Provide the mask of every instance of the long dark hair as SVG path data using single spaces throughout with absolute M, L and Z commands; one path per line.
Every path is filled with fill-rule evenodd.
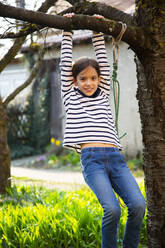
M 82 57 L 78 59 L 74 62 L 74 63 L 72 67 L 72 73 L 74 78 L 76 79 L 79 73 L 89 66 L 93 67 L 96 71 L 98 74 L 99 77 L 100 75 L 100 68 L 98 63 L 95 59 L 87 57 Z

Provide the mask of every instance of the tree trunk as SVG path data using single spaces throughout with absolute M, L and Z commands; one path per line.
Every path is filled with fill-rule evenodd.
M 165 182 L 165 126 L 163 122 L 165 119 L 165 83 L 163 87 L 159 85 L 164 82 L 160 79 L 165 76 L 160 64 L 160 57 L 155 62 L 150 58 L 148 61 L 147 66 L 145 66 L 145 72 L 146 78 L 144 75 L 144 71 L 142 71 L 142 67 L 137 62 L 138 76 L 138 87 L 137 97 L 139 101 L 139 107 L 142 125 L 142 131 L 144 146 L 144 164 L 145 182 L 147 198 L 148 216 L 148 230 L 149 248 L 164 248 L 165 246 Z M 165 68 L 165 60 L 163 64 Z
M 0 193 L 5 193 L 5 188 L 11 186 L 10 171 L 10 153 L 7 142 L 7 133 L 6 129 L 7 119 L 6 110 L 3 105 L 2 102 L 1 97 L 0 100 Z
M 11 99 L 12 97 L 12 100 L 14 96 L 12 94 L 16 94 L 16 92 L 13 92 L 3 104 L 2 100 L 0 96 L 0 193 L 5 193 L 5 191 L 6 187 L 10 187 L 11 185 L 10 170 L 10 153 L 7 141 L 7 131 L 6 129 L 7 123 L 6 106 Z M 0 72 L 9 64 L 18 52 L 22 45 L 26 37 L 27 36 L 20 38 L 15 40 L 14 44 L 0 61 Z M 51 5 L 52 6 L 57 0 L 46 0 L 46 1 L 42 3 L 41 7 L 37 11 L 47 12 L 47 11 Z M 35 70 L 37 70 L 37 66 L 39 66 L 39 64 L 37 64 L 30 76 L 25 82 L 23 86 L 22 90 L 26 87 L 27 87 L 30 81 L 34 75 L 35 74 Z M 19 0 L 23 2 L 25 0 Z M 43 55 L 41 55 L 40 60 L 42 56 Z
M 165 187 L 164 183 L 165 177 L 165 167 L 164 169 L 165 162 L 165 158 L 164 154 L 165 148 L 164 135 L 161 131 L 161 121 L 156 119 L 157 117 L 154 110 L 154 106 L 152 96 L 152 91 L 148 88 L 148 84 L 145 78 L 144 72 L 142 67 L 138 61 L 137 63 L 138 89 L 137 96 L 139 103 L 139 107 L 142 125 L 143 140 L 145 147 L 143 152 L 144 156 L 144 163 L 145 183 L 147 199 L 148 217 L 148 226 L 147 224 L 148 232 L 148 242 L 149 240 L 148 248 L 161 248 L 165 247 L 164 241 L 165 233 L 165 208 L 164 210 L 165 202 Z M 157 111 L 159 111 L 161 107 L 157 105 Z
M 147 199 L 148 217 L 147 225 L 148 231 L 148 248 L 165 248 L 165 55 L 165 12 L 161 12 L 161 8 L 159 5 L 155 5 L 155 1 L 144 0 L 145 6 L 138 1 L 141 7 L 137 8 L 137 19 L 138 25 L 146 25 L 144 26 L 152 25 L 154 31 L 149 35 L 152 42 L 152 46 L 150 50 L 146 50 L 138 54 L 141 64 L 137 62 L 137 66 L 138 88 L 137 97 L 139 101 L 139 108 L 142 126 L 142 132 L 144 147 L 144 163 L 145 183 Z

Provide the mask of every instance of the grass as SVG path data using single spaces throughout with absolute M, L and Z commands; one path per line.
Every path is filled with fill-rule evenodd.
M 44 248 L 100 248 L 101 246 L 100 228 L 101 224 L 102 209 L 93 193 L 87 187 L 72 191 L 65 191 L 49 190 L 43 187 L 19 186 L 14 186 L 8 190 L 7 195 L 1 196 L 0 207 L 0 237 L 2 237 L 0 241 L 0 247 L 5 248 L 37 248 L 35 247 Z M 118 236 L 119 241 L 121 240 L 123 235 L 125 222 L 126 222 L 127 212 L 125 208 L 121 208 L 121 213 L 122 211 L 120 222 L 120 236 Z M 144 245 L 140 247 L 145 247 L 146 241 L 146 215 L 143 222 L 141 237 L 141 241 Z M 144 187 L 142 183 L 140 186 L 145 197 Z

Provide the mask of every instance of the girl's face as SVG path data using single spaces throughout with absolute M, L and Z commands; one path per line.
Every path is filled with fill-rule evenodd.
M 79 73 L 77 77 L 73 79 L 75 85 L 78 86 L 78 89 L 87 96 L 92 96 L 94 94 L 98 87 L 100 81 L 100 77 L 97 72 L 96 69 L 90 66 L 89 66 L 83 70 Z

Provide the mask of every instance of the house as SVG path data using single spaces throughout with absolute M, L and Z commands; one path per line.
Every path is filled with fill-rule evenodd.
M 136 73 L 136 67 L 134 61 L 134 53 L 129 49 L 128 45 L 121 41 L 119 50 L 118 73 L 118 80 L 120 83 L 120 98 L 119 121 L 119 131 L 120 135 L 127 133 L 127 135 L 121 139 L 123 150 L 125 154 L 131 156 L 135 156 L 139 154 L 142 150 L 142 142 L 141 127 L 140 118 L 138 110 L 138 103 L 136 97 L 137 84 Z M 56 35 L 52 32 L 47 36 L 46 40 L 46 44 L 48 51 L 44 58 L 47 61 L 53 60 L 56 65 L 52 73 L 56 87 L 56 92 L 54 91 L 57 97 L 52 97 L 52 104 L 57 104 L 53 100 L 60 96 L 60 86 L 60 73 L 58 65 L 59 65 L 60 51 L 61 38 L 61 34 Z M 25 63 L 21 63 L 16 65 L 9 65 L 6 69 L 0 76 L 0 83 L 1 87 L 0 91 L 3 96 L 9 93 L 9 86 L 5 91 L 1 82 L 7 85 L 8 83 L 8 81 L 11 86 L 11 81 L 13 81 L 13 85 L 15 84 L 22 83 L 26 77 L 28 73 L 27 72 Z M 81 31 L 79 30 L 74 32 L 73 40 L 74 40 L 73 60 L 79 57 L 84 56 L 88 56 L 93 57 L 94 55 L 92 46 L 90 41 L 91 37 L 91 31 L 85 30 Z M 134 0 L 128 0 L 124 1 L 120 0 L 103 0 L 102 3 L 104 2 L 122 10 L 128 13 L 133 13 L 134 9 Z M 65 113 L 61 113 L 61 106 L 59 110 L 60 115 L 58 117 L 56 111 L 52 113 L 52 119 L 54 119 L 54 129 L 52 132 L 52 136 L 55 131 L 56 127 L 61 121 Z M 113 62 L 112 43 L 109 37 L 106 41 L 106 47 L 109 60 L 112 69 Z M 58 8 L 58 11 L 61 11 L 61 7 L 66 8 L 66 2 L 62 0 L 59 0 L 55 9 Z M 113 94 L 111 94 L 111 98 L 110 100 L 112 108 L 114 114 Z M 22 48 L 22 53 L 27 53 L 29 48 L 26 46 Z M 19 81 L 20 72 L 17 74 L 18 70 L 22 73 L 21 80 Z M 49 10 L 53 13 L 54 11 L 54 7 Z M 5 80 L 5 72 L 7 76 L 8 74 L 8 79 Z M 15 76 L 10 72 L 15 70 Z M 45 42 L 43 39 L 39 42 Z M 60 102 L 59 98 L 57 102 Z

